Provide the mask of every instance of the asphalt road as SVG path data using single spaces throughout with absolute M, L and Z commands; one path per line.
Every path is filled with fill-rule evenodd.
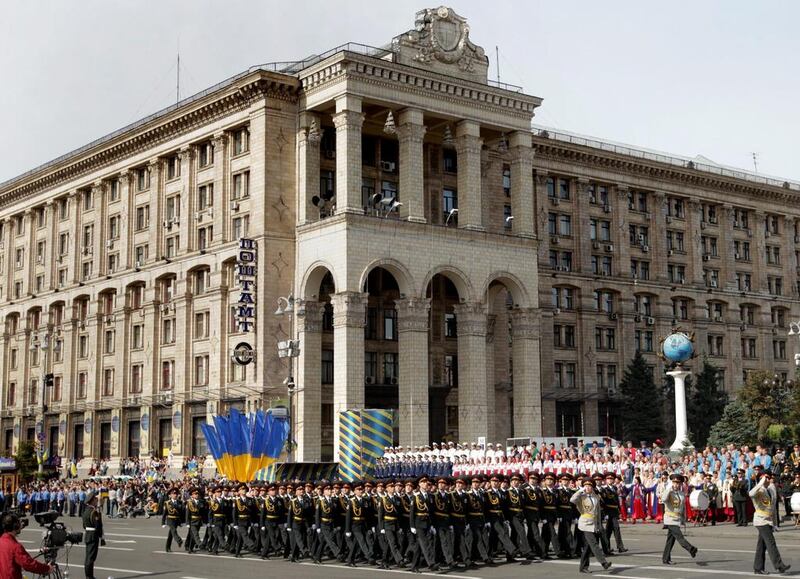
M 262 561 L 256 558 L 235 559 L 229 555 L 187 554 L 181 549 L 168 553 L 164 552 L 166 531 L 157 519 L 136 519 L 127 520 L 104 519 L 107 546 L 102 548 L 94 571 L 98 578 L 213 579 L 217 578 L 254 577 L 349 579 L 376 577 L 388 574 L 387 579 L 401 572 L 411 576 L 406 570 L 380 570 L 365 564 L 354 569 L 330 562 L 319 566 L 309 563 L 294 564 L 281 560 Z M 756 533 L 754 527 L 740 528 L 727 524 L 714 527 L 687 527 L 686 536 L 700 551 L 694 560 L 677 544 L 672 556 L 677 566 L 666 567 L 660 564 L 665 535 L 658 524 L 623 525 L 623 538 L 630 552 L 611 557 L 612 567 L 606 572 L 593 560 L 591 570 L 594 577 L 641 579 L 704 579 L 752 575 Z M 578 576 L 578 562 L 574 560 L 555 560 L 543 562 L 502 564 L 492 568 L 482 568 L 470 571 L 456 570 L 445 575 L 454 578 L 512 578 L 546 574 L 548 579 Z M 794 566 L 788 575 L 800 576 L 800 529 L 786 525 L 775 536 L 784 561 Z M 71 579 L 83 578 L 84 547 L 75 546 L 59 556 L 59 565 L 68 565 Z M 25 530 L 20 538 L 30 553 L 35 553 L 41 541 L 41 529 L 31 520 L 33 526 Z M 80 519 L 63 517 L 65 524 L 75 530 L 80 529 Z M 423 572 L 421 576 L 441 576 L 445 574 Z M 774 572 L 767 557 L 767 570 Z M 186 537 L 186 528 L 180 530 L 181 537 Z

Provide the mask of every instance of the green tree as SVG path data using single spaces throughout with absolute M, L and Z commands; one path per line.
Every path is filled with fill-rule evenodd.
M 748 373 L 746 382 L 737 395 L 748 415 L 756 424 L 758 438 L 765 442 L 769 442 L 768 432 L 772 426 L 787 424 L 792 406 L 793 393 L 797 390 L 796 385 L 781 380 L 778 376 L 768 372 L 761 371 Z
M 726 405 L 721 418 L 711 429 L 707 442 L 709 446 L 723 447 L 731 442 L 737 446 L 747 444 L 753 446 L 759 440 L 756 422 L 750 415 L 745 406 L 740 399 L 736 399 Z
M 16 466 L 21 479 L 26 481 L 38 470 L 38 466 L 34 446 L 31 441 L 21 441 L 18 448 L 15 458 Z
M 622 417 L 624 438 L 638 444 L 642 440 L 653 442 L 656 438 L 664 437 L 663 406 L 660 388 L 656 387 L 651 369 L 647 365 L 641 353 L 637 352 L 625 371 L 620 387 L 622 398 Z
M 700 373 L 692 380 L 691 385 L 687 380 L 687 418 L 689 428 L 693 435 L 692 441 L 696 447 L 700 448 L 705 446 L 712 428 L 721 418 L 727 402 L 727 396 L 725 392 L 720 390 L 718 380 L 719 369 L 704 358 Z

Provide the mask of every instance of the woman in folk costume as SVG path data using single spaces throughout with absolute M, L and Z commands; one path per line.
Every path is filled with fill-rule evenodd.
M 664 518 L 664 505 L 661 501 L 660 498 L 672 485 L 668 477 L 669 473 L 665 470 L 662 470 L 660 474 L 659 479 L 656 485 L 655 497 L 656 503 L 656 511 L 655 519 L 657 523 L 662 523 Z
M 628 487 L 624 484 L 621 476 L 616 474 L 616 482 L 615 484 L 617 488 L 620 506 L 620 517 L 623 522 L 627 522 L 629 516 L 628 503 L 627 499 L 629 492 Z
M 733 477 L 730 471 L 730 466 L 725 472 L 722 480 L 719 486 L 720 490 L 719 494 L 721 503 L 721 507 L 724 513 L 726 522 L 730 522 L 734 520 L 735 516 L 731 484 L 735 477 Z
M 640 477 L 636 475 L 631 490 L 631 500 L 632 514 L 631 518 L 634 525 L 638 519 L 644 521 L 646 520 L 645 505 L 645 490 Z
M 643 483 L 645 494 L 645 511 L 647 516 L 647 520 L 651 521 L 655 519 L 658 513 L 658 500 L 656 492 L 657 480 L 654 476 L 651 470 L 648 467 L 645 472 Z

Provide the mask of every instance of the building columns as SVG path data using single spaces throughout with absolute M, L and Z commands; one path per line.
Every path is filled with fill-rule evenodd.
M 320 141 L 321 137 L 319 120 L 316 115 L 307 112 L 302 115 L 305 119 L 306 126 L 302 126 L 298 134 L 298 179 L 297 224 L 303 224 L 316 219 L 315 208 L 311 202 L 312 197 L 320 193 Z
M 464 120 L 456 124 L 456 145 L 458 169 L 457 182 L 459 201 L 458 205 L 459 211 L 458 223 L 461 228 L 477 230 L 483 230 L 481 176 L 481 162 L 482 140 L 480 136 L 480 125 L 476 122 Z
M 424 167 L 423 144 L 426 128 L 423 123 L 423 112 L 418 109 L 406 109 L 400 112 L 397 132 L 399 143 L 399 195 L 403 205 L 402 215 L 410 221 L 422 223 L 426 222 L 424 202 Z
M 322 319 L 324 311 L 324 304 L 316 301 L 299 301 L 296 310 L 297 331 L 300 344 L 300 355 L 298 361 L 296 383 L 299 387 L 296 394 L 293 423 L 295 431 L 294 436 L 297 443 L 296 460 L 303 462 L 319 462 L 321 458 L 321 441 L 320 436 L 322 415 L 321 408 L 321 341 Z
M 531 147 L 531 135 L 529 131 L 516 131 L 510 134 L 511 172 L 511 196 L 513 221 L 512 230 L 514 234 L 531 238 L 535 236 L 534 222 L 533 179 L 533 151 Z
M 512 325 L 512 357 L 514 364 L 513 380 L 514 436 L 530 435 L 535 436 L 542 436 L 541 381 L 539 358 L 539 332 L 540 328 L 538 310 L 531 308 L 520 308 L 511 311 Z
M 336 130 L 336 213 L 352 213 L 363 214 L 362 195 L 362 147 L 361 143 L 364 115 L 361 111 L 361 98 L 350 95 L 344 95 L 336 99 L 336 112 L 333 116 L 333 120 Z
M 338 456 L 339 440 L 339 413 L 346 410 L 362 409 L 365 403 L 364 388 L 364 337 L 365 317 L 368 294 L 354 291 L 345 291 L 332 295 L 332 301 L 334 312 L 334 382 L 333 401 L 334 423 L 334 456 Z
M 399 427 L 400 445 L 405 446 L 421 446 L 429 444 L 429 363 L 428 340 L 429 313 L 431 304 L 429 298 L 405 298 L 394 301 L 398 313 L 399 351 Z
M 458 389 L 459 425 L 459 439 L 466 442 L 477 441 L 477 438 L 488 434 L 488 411 L 486 377 L 486 352 L 487 316 L 484 303 L 472 302 L 455 306 L 458 342 Z

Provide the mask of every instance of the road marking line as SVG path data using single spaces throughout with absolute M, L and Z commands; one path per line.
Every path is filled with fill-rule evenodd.
M 112 533 L 103 533 L 107 536 L 130 537 L 139 538 L 162 539 L 166 539 L 166 535 L 142 535 L 134 534 Z
M 137 542 L 134 540 L 115 540 L 109 539 L 108 541 L 109 543 L 124 544 L 134 544 Z
M 107 567 L 103 567 L 95 566 L 94 569 L 97 570 L 136 574 L 143 575 L 151 575 L 155 572 L 127 569 L 113 568 Z M 67 565 L 70 567 L 83 568 L 84 564 L 70 563 Z
M 685 567 L 671 566 L 666 565 L 660 566 L 648 566 L 626 565 L 613 564 L 612 569 L 626 570 L 627 569 L 641 570 L 668 571 L 688 573 L 709 574 L 745 575 L 749 576 L 753 575 L 752 571 L 747 572 L 724 569 L 715 570 L 709 569 L 698 569 Z M 563 560 L 545 560 L 543 564 L 575 565 L 575 562 Z
M 593 577 L 602 577 L 618 579 L 622 578 L 627 579 L 657 579 L 655 578 L 638 576 L 624 575 L 599 574 L 593 573 Z
M 319 565 L 309 562 L 301 562 L 300 565 L 305 565 L 314 566 L 318 568 L 331 567 L 336 568 L 340 568 L 348 570 L 357 570 L 375 572 L 400 573 L 407 575 L 409 573 L 408 569 L 379 569 L 372 566 L 356 567 L 351 567 L 339 564 L 325 564 Z M 480 577 L 463 575 L 457 575 L 449 573 L 446 573 L 446 577 L 460 579 L 481 579 Z M 442 578 L 442 573 L 420 572 L 415 575 L 421 575 Z

